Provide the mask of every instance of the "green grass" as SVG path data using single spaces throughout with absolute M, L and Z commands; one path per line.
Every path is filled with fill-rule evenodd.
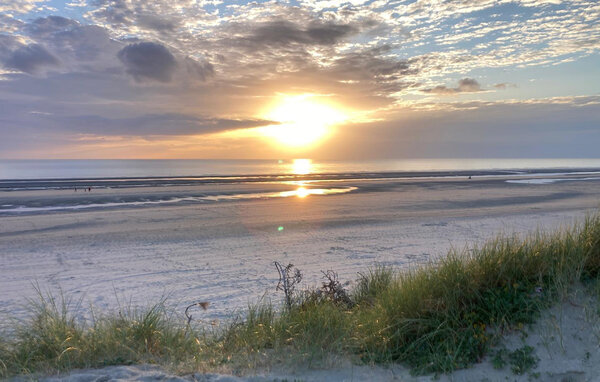
M 105 315 L 92 314 L 93 319 L 85 321 L 73 315 L 77 306 L 62 297 L 57 299 L 40 293 L 29 319 L 16 326 L 0 340 L 0 377 L 37 372 L 62 371 L 74 368 L 136 363 L 156 363 L 178 372 L 224 370 L 236 373 L 284 363 L 324 366 L 337 357 L 351 358 L 357 362 L 378 363 L 399 362 L 410 366 L 415 373 L 445 373 L 478 362 L 504 332 L 534 321 L 541 311 L 550 305 L 574 282 L 598 279 L 600 271 L 600 215 L 595 215 L 574 227 L 550 234 L 539 233 L 523 239 L 500 237 L 478 248 L 462 252 L 452 251 L 438 262 L 407 271 L 378 267 L 361 274 L 356 286 L 350 293 L 351 303 L 331 299 L 317 290 L 296 294 L 291 307 L 276 309 L 267 302 L 254 306 L 218 330 L 188 327 L 165 310 L 163 302 L 148 308 Z M 509 361 L 516 366 L 515 372 L 531 368 L 528 353 Z

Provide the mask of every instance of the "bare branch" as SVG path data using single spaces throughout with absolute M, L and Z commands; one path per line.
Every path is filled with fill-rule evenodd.
M 289 264 L 285 267 L 277 261 L 275 261 L 274 264 L 279 274 L 279 281 L 276 290 L 282 290 L 284 293 L 288 309 L 291 309 L 292 305 L 292 301 L 296 285 L 302 280 L 302 275 L 301 271 L 293 266 L 293 264 Z
M 187 324 L 189 327 L 189 323 L 190 325 L 192 319 L 192 315 L 188 313 L 189 309 L 195 306 L 200 306 L 203 310 L 207 310 L 207 309 L 210 304 L 209 302 L 203 301 L 204 302 L 199 302 L 191 304 L 192 305 L 187 306 L 184 313 L 187 318 Z

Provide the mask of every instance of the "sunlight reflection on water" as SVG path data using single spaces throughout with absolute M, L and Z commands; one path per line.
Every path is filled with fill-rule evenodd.
M 167 204 L 213 202 L 242 200 L 263 199 L 290 197 L 295 197 L 304 198 L 310 195 L 328 195 L 348 193 L 358 189 L 357 187 L 321 188 L 312 188 L 299 187 L 298 189 L 280 192 L 250 193 L 222 195 L 196 196 L 175 197 L 166 199 L 150 200 L 144 200 L 125 202 L 88 203 L 82 204 L 35 207 L 23 205 L 0 205 L 0 207 L 10 207 L 8 208 L 0 208 L 0 214 L 5 213 L 18 213 L 39 212 L 61 210 L 75 210 L 95 208 L 109 208 L 133 206 L 145 206 Z
M 292 170 L 291 172 L 296 175 L 303 175 L 310 174 L 312 171 L 312 161 L 309 159 L 294 159 L 292 163 Z
M 332 188 L 312 188 L 299 187 L 298 189 L 290 191 L 286 191 L 280 192 L 276 195 L 272 196 L 287 197 L 296 196 L 300 198 L 304 198 L 310 195 L 325 195 L 338 194 L 350 192 L 357 189 L 356 187 Z

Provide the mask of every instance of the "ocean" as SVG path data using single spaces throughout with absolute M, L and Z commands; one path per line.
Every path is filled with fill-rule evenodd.
M 369 173 L 436 172 L 513 170 L 536 169 L 600 169 L 600 158 L 588 159 L 570 159 L 408 159 L 352 161 L 321 161 L 306 159 L 262 160 L 214 160 L 200 159 L 178 160 L 0 160 L 0 180 L 63 179 L 84 179 L 184 177 L 271 175 L 307 175 Z
M 318 161 L 306 159 L 286 160 L 0 160 L 0 215 L 31 214 L 92 209 L 139 208 L 163 205 L 195 204 L 277 198 L 317 196 L 382 190 L 389 184 L 405 180 L 431 179 L 458 180 L 484 177 L 511 178 L 507 182 L 527 184 L 541 184 L 563 181 L 600 179 L 600 159 L 432 159 L 361 161 Z

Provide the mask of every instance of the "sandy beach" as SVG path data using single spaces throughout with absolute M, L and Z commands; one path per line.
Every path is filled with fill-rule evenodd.
M 338 271 L 341 281 L 355 281 L 359 273 L 376 264 L 407 267 L 443 256 L 451 248 L 462 249 L 502 233 L 526 233 L 538 229 L 551 230 L 573 222 L 600 205 L 600 180 L 585 174 L 545 176 L 541 183 L 539 177 L 502 177 L 392 179 L 311 183 L 306 188 L 356 187 L 356 191 L 340 194 L 245 199 L 211 203 L 165 204 L 7 214 L 0 216 L 0 291 L 0 311 L 17 317 L 24 314 L 25 299 L 35 295 L 34 284 L 53 292 L 60 289 L 65 295 L 102 309 L 117 309 L 119 305 L 145 306 L 168 296 L 168 305 L 182 313 L 185 306 L 199 300 L 211 302 L 203 317 L 206 322 L 226 319 L 263 296 L 278 302 L 281 296 L 276 293 L 277 273 L 272 262 L 292 263 L 304 272 L 303 287 L 319 285 L 322 269 Z M 147 199 L 228 191 L 259 193 L 295 190 L 296 184 L 249 184 L 95 189 L 91 192 L 74 194 L 73 190 L 42 190 L 2 192 L 0 206 L 25 202 L 31 205 L 83 198 L 89 203 L 146 195 Z

